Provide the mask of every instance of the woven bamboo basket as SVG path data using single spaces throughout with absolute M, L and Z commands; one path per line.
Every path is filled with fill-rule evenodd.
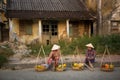
M 66 71 L 67 66 L 66 68 L 66 66 L 62 66 L 66 63 L 62 64 L 64 63 L 60 64 L 56 67 L 56 71 L 60 72 L 65 71 Z M 61 65 L 61 67 L 58 66 Z
M 75 70 L 79 71 L 85 69 L 82 67 L 74 67 L 73 65 L 72 69 Z
M 72 65 L 72 69 L 78 71 L 80 71 L 84 69 L 84 66 L 76 66 Z M 77 64 L 79 64 L 78 62 Z
M 36 65 L 35 67 L 35 71 L 40 72 L 48 70 L 47 69 L 45 66 L 41 65 Z M 39 66 L 40 66 L 40 67 L 39 68 Z
M 107 68 L 101 68 L 101 71 L 107 72 L 111 72 L 114 71 L 114 68 L 110 68 L 106 69 Z
M 79 69 L 81 68 L 77 67 L 72 66 L 72 69 L 75 70 L 81 70 Z
M 62 67 L 60 68 L 56 68 L 56 71 L 61 72 L 66 70 L 66 67 Z

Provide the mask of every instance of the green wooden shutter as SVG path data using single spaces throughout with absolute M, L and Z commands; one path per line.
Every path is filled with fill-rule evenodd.
M 25 31 L 27 35 L 32 35 L 32 25 L 29 25 L 29 24 L 25 26 Z

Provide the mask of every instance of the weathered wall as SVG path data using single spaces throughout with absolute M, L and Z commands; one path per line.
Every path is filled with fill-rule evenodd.
M 39 29 L 38 20 L 34 20 L 33 23 L 33 38 L 38 38 L 39 34 Z
M 2 21 L 7 21 L 7 17 L 6 19 L 5 14 L 3 11 L 1 14 L 1 17 Z
M 18 34 L 16 35 L 19 35 L 19 20 L 17 19 L 12 19 L 12 24 L 13 28 L 12 31 Z
M 22 42 L 27 43 L 31 42 L 32 40 L 38 38 L 38 20 L 34 20 L 33 24 L 32 25 L 32 29 L 33 27 L 32 31 L 33 29 L 32 33 L 33 31 L 32 35 L 19 35 L 19 26 L 20 28 L 19 23 L 19 19 L 12 19 L 13 27 L 13 32 L 16 32 Z
M 61 21 L 60 23 L 59 21 L 58 28 L 58 35 L 59 39 L 62 39 L 67 37 L 66 25 L 66 21 Z
M 19 26 L 20 28 L 19 23 L 19 19 L 12 19 L 13 27 L 13 32 L 16 32 L 22 42 L 26 43 L 30 43 L 33 39 L 35 39 L 39 38 L 39 27 L 38 20 L 33 20 L 32 28 L 33 32 L 32 30 L 33 34 L 31 35 L 20 35 L 19 32 Z M 42 39 L 43 37 L 42 41 L 43 40 L 42 42 L 46 44 L 47 40 L 49 40 L 51 41 L 51 43 L 55 43 L 60 39 L 66 39 L 67 37 L 66 22 L 67 21 L 59 21 L 58 24 L 58 36 L 52 36 L 51 39 L 52 40 L 50 40 L 50 36 L 48 35 L 44 36 L 46 35 L 43 36 L 42 34 Z M 85 26 L 85 22 L 81 21 L 78 23 L 78 27 L 77 32 L 78 30 L 77 34 L 78 33 L 77 35 L 75 34 L 77 36 L 81 36 L 82 37 L 84 35 L 90 35 L 90 27 L 89 26 L 91 25 L 86 24 Z M 74 26 L 72 27 L 74 28 Z M 72 36 L 71 38 L 73 38 Z M 74 29 L 75 30 L 77 29 Z M 77 31 L 74 31 L 75 32 Z
M 79 24 L 79 33 L 81 33 L 77 35 L 82 36 L 85 34 L 85 30 L 84 23 L 82 22 L 80 23 Z

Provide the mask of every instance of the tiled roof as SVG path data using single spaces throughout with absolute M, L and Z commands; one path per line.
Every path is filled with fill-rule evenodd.
M 81 19 L 88 19 L 92 18 L 92 17 L 89 12 L 88 10 L 83 3 L 83 2 L 80 1 L 82 0 L 8 0 L 7 9 L 7 17 L 12 18 L 44 18 L 42 19 L 46 18 L 44 19 L 49 18 L 66 18 L 70 19 L 68 18 L 73 19 L 71 18 L 78 19 L 76 18 Z

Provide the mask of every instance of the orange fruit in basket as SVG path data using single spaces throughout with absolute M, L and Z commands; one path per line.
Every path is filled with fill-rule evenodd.
M 108 69 L 109 69 L 109 64 L 105 64 L 105 68 Z

